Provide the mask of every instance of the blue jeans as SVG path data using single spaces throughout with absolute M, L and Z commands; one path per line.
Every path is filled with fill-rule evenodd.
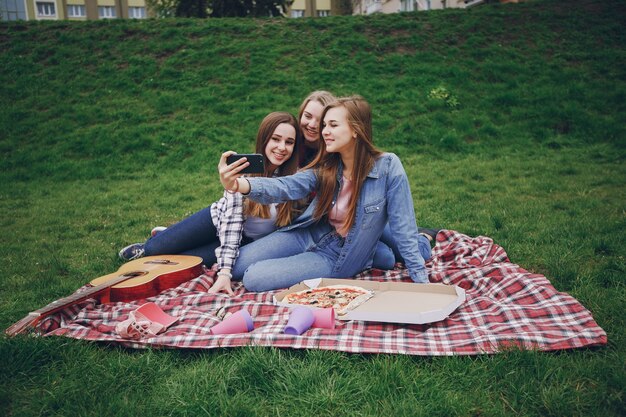
M 387 224 L 384 229 L 379 242 L 374 260 L 374 267 L 381 269 L 392 269 L 383 267 L 385 265 L 389 263 L 389 253 L 380 247 L 388 247 L 393 253 L 394 262 L 404 263 L 404 260 L 401 255 L 394 237 L 388 224 Z M 422 235 L 418 235 L 418 250 L 425 261 L 429 260 L 432 254 L 431 249 L 430 240 L 426 237 Z M 380 244 L 382 241 L 383 245 Z
M 204 263 L 207 267 L 211 267 L 216 261 L 215 251 L 220 244 L 216 228 L 213 223 L 209 207 L 201 210 L 160 232 L 156 236 L 152 237 L 145 242 L 145 255 L 148 256 L 170 254 L 180 254 L 198 256 L 202 258 Z
M 394 154 L 384 153 L 376 159 L 360 190 L 354 221 L 341 248 L 341 252 L 333 266 L 334 274 L 349 277 L 371 266 L 381 235 L 388 224 L 393 234 L 394 241 L 412 280 L 421 283 L 429 282 L 428 272 L 425 267 L 425 261 L 421 254 L 418 229 L 416 223 L 413 202 L 407 176 L 398 157 Z M 249 178 L 250 188 L 248 198 L 263 204 L 273 203 L 304 198 L 317 188 L 318 182 L 317 170 L 309 169 L 279 179 L 259 177 Z M 281 233 L 289 230 L 304 229 L 318 225 L 321 221 L 315 218 L 314 214 L 320 202 L 318 193 L 303 214 L 290 225 L 281 229 Z M 340 162 L 334 190 L 336 195 L 341 181 L 343 166 Z
M 242 280 L 247 290 L 255 292 L 266 291 L 289 287 L 303 280 L 322 277 L 333 278 L 351 278 L 351 276 L 340 276 L 333 270 L 341 251 L 344 241 L 327 223 L 310 227 L 274 232 L 241 248 L 239 255 L 232 272 L 234 280 Z M 395 261 L 392 250 L 379 242 L 382 252 L 377 251 L 377 256 L 381 256 L 378 266 L 375 262 L 374 267 L 381 268 L 383 263 L 388 267 L 384 269 L 391 269 Z M 419 236 L 420 251 L 423 255 L 427 249 L 430 258 L 430 242 L 423 236 Z M 362 272 L 357 266 L 352 275 Z
M 150 256 L 170 254 L 182 254 L 202 257 L 204 265 L 211 267 L 217 260 L 214 252 L 220 245 L 216 229 L 212 221 L 210 208 L 207 207 L 171 226 L 145 242 L 145 255 Z M 396 262 L 403 262 L 398 252 L 397 247 L 388 225 L 377 245 L 372 267 L 385 270 L 393 269 Z M 420 236 L 419 246 L 420 252 L 425 259 L 430 259 L 430 245 L 426 238 Z M 241 247 L 251 241 L 244 235 L 242 239 Z M 279 251 L 276 257 L 284 257 L 283 252 Z M 426 240 L 425 244 L 422 240 Z
M 333 266 L 343 243 L 343 238 L 336 234 L 331 227 L 324 225 L 320 227 L 312 227 L 272 233 L 247 245 L 241 249 L 232 272 L 234 280 L 242 280 L 247 290 L 256 292 L 288 287 L 306 279 L 321 277 L 333 277 Z

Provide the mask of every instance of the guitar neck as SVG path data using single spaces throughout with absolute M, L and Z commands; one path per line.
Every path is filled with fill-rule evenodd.
M 122 275 L 116 278 L 99 285 L 95 286 L 84 291 L 55 301 L 42 308 L 32 312 L 5 330 L 6 334 L 11 337 L 21 333 L 27 329 L 34 326 L 46 317 L 69 306 L 76 304 L 87 299 L 96 297 L 107 290 L 111 287 L 129 279 L 134 278 L 134 275 Z

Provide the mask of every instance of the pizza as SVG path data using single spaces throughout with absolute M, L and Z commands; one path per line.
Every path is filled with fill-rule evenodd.
M 283 302 L 321 308 L 328 308 L 333 307 L 337 315 L 344 315 L 349 311 L 366 301 L 374 295 L 373 291 L 367 290 L 361 287 L 345 285 L 332 285 L 328 286 L 303 290 L 286 295 L 283 299 Z

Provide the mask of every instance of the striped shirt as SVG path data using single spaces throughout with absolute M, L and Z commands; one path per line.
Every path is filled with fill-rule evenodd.
M 220 245 L 215 251 L 218 269 L 228 268 L 232 270 L 235 261 L 238 256 L 240 243 L 242 238 L 244 222 L 243 203 L 243 197 L 241 193 L 231 193 L 225 190 L 223 197 L 211 205 L 210 209 L 212 220 L 218 232 L 218 237 L 220 241 Z
M 220 245 L 215 251 L 218 269 L 228 268 L 232 270 L 235 262 L 239 254 L 239 249 L 244 231 L 246 221 L 246 217 L 243 211 L 244 201 L 244 197 L 240 192 L 232 193 L 224 191 L 223 197 L 211 205 L 210 209 L 211 213 L 212 221 L 218 232 L 218 237 L 220 241 Z M 271 212 L 271 220 L 274 224 L 273 230 L 265 226 L 265 234 L 257 233 L 249 238 L 257 239 L 277 229 L 275 225 L 276 217 L 276 211 L 274 208 Z M 276 169 L 272 177 L 277 177 L 280 169 Z M 260 219 L 264 221 L 268 219 Z

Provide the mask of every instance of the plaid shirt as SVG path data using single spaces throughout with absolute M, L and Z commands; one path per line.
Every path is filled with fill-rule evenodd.
M 241 193 L 232 193 L 225 191 L 223 197 L 211 205 L 211 214 L 212 220 L 218 232 L 218 236 L 221 244 L 215 251 L 218 269 L 229 268 L 231 270 L 239 253 L 239 248 L 242 237 L 245 218 L 243 211 L 243 197 Z

